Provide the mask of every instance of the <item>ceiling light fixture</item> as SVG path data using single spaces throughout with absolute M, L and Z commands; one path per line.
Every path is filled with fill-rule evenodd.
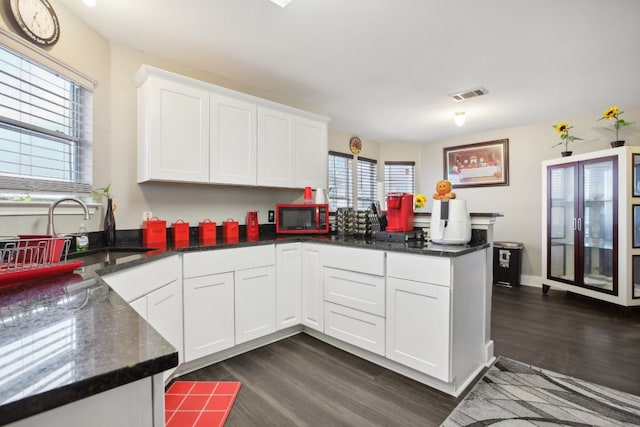
M 292 0 L 270 0 L 274 3 L 283 8 L 287 6 Z
M 93 7 L 97 5 L 96 4 L 97 0 L 83 0 L 84 4 L 89 7 Z
M 456 112 L 454 117 L 455 123 L 458 127 L 462 127 L 465 122 L 466 118 L 465 112 Z

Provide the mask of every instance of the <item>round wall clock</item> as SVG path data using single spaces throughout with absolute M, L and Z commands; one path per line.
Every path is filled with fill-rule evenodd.
M 362 148 L 362 143 L 359 137 L 355 136 L 350 139 L 349 144 L 350 151 L 354 154 L 359 154 Z
M 59 21 L 55 12 L 48 0 L 10 0 L 11 11 L 16 22 L 21 31 L 26 35 L 27 39 L 41 46 L 50 46 L 54 44 L 58 41 L 60 33 Z

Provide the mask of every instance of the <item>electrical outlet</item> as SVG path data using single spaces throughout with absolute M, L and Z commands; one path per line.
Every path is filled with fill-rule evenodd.
M 147 211 L 143 212 L 143 222 L 151 219 L 153 216 L 151 211 Z
M 273 223 L 275 220 L 275 214 L 274 210 L 269 210 L 268 213 L 268 222 Z

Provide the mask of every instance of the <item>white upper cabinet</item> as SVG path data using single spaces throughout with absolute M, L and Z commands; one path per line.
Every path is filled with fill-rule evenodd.
M 294 136 L 296 120 L 294 115 L 263 107 L 258 107 L 258 173 L 257 181 L 259 185 L 278 187 L 293 187 L 294 178 L 296 146 Z
M 308 186 L 326 188 L 327 164 L 327 118 L 180 75 L 143 65 L 137 73 L 134 80 L 138 88 L 138 182 L 165 181 L 294 188 Z
M 249 185 L 256 185 L 256 104 L 226 96 L 214 94 L 211 98 L 211 127 L 210 176 L 210 183 Z
M 209 94 L 206 90 L 151 76 L 140 89 L 139 95 L 138 158 L 138 182 L 153 180 L 188 182 L 209 182 Z
M 310 186 L 314 188 L 326 188 L 328 183 L 327 178 L 327 124 L 319 121 L 311 120 L 304 118 L 298 118 L 296 124 L 296 154 L 294 187 L 301 187 Z

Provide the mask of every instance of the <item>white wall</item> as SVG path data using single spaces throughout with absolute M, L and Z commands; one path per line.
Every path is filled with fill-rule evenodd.
M 541 279 L 541 161 L 559 157 L 564 147 L 550 147 L 560 140 L 552 126 L 561 121 L 566 121 L 574 127 L 569 134 L 585 139 L 570 144 L 570 148 L 575 154 L 595 151 L 609 148 L 609 141 L 615 139 L 614 134 L 600 128 L 611 123 L 597 120 L 609 105 L 605 105 L 602 109 L 588 116 L 578 117 L 561 117 L 555 122 L 547 122 L 471 135 L 466 135 L 450 139 L 422 144 L 422 166 L 420 188 L 429 188 L 425 192 L 429 197 L 428 210 L 431 210 L 433 194 L 436 182 L 443 178 L 443 148 L 447 147 L 506 138 L 509 138 L 509 186 L 503 186 L 455 189 L 458 198 L 467 200 L 469 211 L 474 212 L 499 212 L 505 215 L 498 219 L 495 228 L 495 240 L 516 241 L 524 243 L 522 272 L 524 276 L 523 283 L 539 286 Z M 640 145 L 640 108 L 625 109 L 624 118 L 629 121 L 637 121 L 638 125 L 622 128 L 619 137 L 626 140 L 628 145 Z

